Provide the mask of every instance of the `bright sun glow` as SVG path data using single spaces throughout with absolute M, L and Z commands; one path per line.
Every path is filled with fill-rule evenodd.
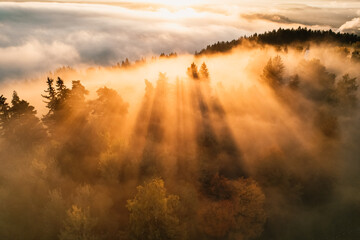
M 133 2 L 144 2 L 148 3 L 161 4 L 173 6 L 177 6 L 177 7 L 193 5 L 202 3 L 205 1 L 203 0 L 183 0 L 179 1 L 163 0 L 147 0 L 149 1 L 143 0 L 137 0 Z

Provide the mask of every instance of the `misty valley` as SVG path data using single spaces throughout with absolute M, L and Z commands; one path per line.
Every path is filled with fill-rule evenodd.
M 307 239 L 360 239 L 360 147 L 359 79 L 360 75 L 360 37 L 353 34 L 342 34 L 329 31 L 316 31 L 300 28 L 293 30 L 281 29 L 228 42 L 219 42 L 193 54 L 166 53 L 150 59 L 128 60 L 106 67 L 64 67 L 23 82 L 3 85 L 0 102 L 0 239 L 9 240 L 121 240 L 224 239 L 234 240 Z

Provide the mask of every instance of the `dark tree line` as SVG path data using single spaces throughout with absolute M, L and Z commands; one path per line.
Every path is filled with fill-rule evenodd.
M 236 40 L 218 42 L 214 44 L 208 46 L 200 51 L 195 53 L 195 55 L 208 54 L 223 52 L 228 52 L 233 48 L 240 45 L 245 41 L 250 41 L 255 42 L 261 44 L 266 44 L 276 46 L 285 46 L 293 44 L 305 44 L 310 42 L 317 43 L 322 43 L 326 42 L 335 43 L 340 45 L 349 46 L 356 43 L 360 41 L 360 36 L 355 35 L 355 34 L 335 32 L 331 30 L 314 30 L 300 27 L 296 29 L 286 29 L 280 28 L 277 30 L 270 31 L 260 34 L 256 33 L 250 36 L 243 36 Z

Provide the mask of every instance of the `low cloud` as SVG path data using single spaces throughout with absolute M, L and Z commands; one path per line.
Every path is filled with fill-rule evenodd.
M 360 34 L 360 18 L 355 18 L 349 21 L 348 21 L 341 26 L 340 27 L 338 30 L 340 32 L 352 33 L 356 34 Z
M 46 43 L 41 43 L 36 40 L 30 40 L 23 45 L 0 48 L 0 70 L 2 77 L 6 76 L 7 77 L 18 78 L 30 72 L 44 71 L 46 69 L 52 69 L 64 65 L 69 65 L 77 63 L 79 59 L 77 52 L 72 46 L 64 44 L 65 43 L 55 41 L 50 44 Z
M 255 20 L 263 20 L 280 23 L 295 23 L 292 20 L 284 16 L 276 14 L 265 14 L 258 13 L 254 14 L 242 14 L 241 17 L 250 21 Z
M 163 52 L 188 52 L 192 53 L 202 47 L 221 39 L 230 40 L 248 32 L 234 27 L 235 19 L 217 14 L 204 12 L 200 13 L 190 9 L 183 9 L 176 12 L 172 12 L 166 9 L 160 9 L 155 12 L 151 11 L 137 10 L 111 6 L 90 4 L 44 3 L 0 3 L 0 53 L 0 62 L 2 63 L 0 81 L 9 78 L 20 77 L 37 71 L 50 71 L 49 67 L 65 64 L 100 65 L 110 65 L 127 58 L 131 60 L 154 55 L 158 55 Z M 28 53 L 34 54 L 34 59 L 30 60 Z M 21 58 L 15 62 L 14 58 Z M 42 63 L 46 58 L 46 64 Z

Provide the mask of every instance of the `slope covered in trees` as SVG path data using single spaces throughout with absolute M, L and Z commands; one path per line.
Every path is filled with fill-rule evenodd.
M 34 239 L 85 240 L 146 239 L 153 240 L 186 239 L 226 239 L 230 240 L 265 239 L 356 239 L 360 237 L 360 213 L 358 184 L 360 167 L 358 142 L 360 138 L 358 92 L 359 63 L 336 51 L 331 52 L 326 48 L 313 48 L 311 58 L 291 47 L 287 53 L 263 45 L 263 48 L 246 50 L 206 58 L 162 57 L 163 64 L 150 64 L 138 69 L 125 67 L 117 69 L 90 71 L 80 74 L 69 68 L 43 79 L 37 93 L 43 100 L 46 111 L 39 115 L 33 106 L 15 91 L 10 100 L 0 95 L 0 239 Z M 158 66 L 165 69 L 155 77 L 151 74 L 139 84 L 135 81 L 143 73 Z M 96 86 L 93 79 L 100 83 Z
M 315 30 L 304 28 L 299 27 L 298 29 L 286 29 L 280 28 L 276 30 L 271 31 L 260 34 L 256 33 L 248 37 L 244 36 L 236 40 L 219 42 L 208 46 L 200 51 L 195 53 L 195 55 L 208 54 L 227 52 L 236 47 L 246 42 L 250 42 L 257 43 L 261 45 L 265 44 L 280 47 L 295 45 L 300 46 L 298 47 L 306 48 L 308 44 L 313 43 L 319 44 L 330 43 L 334 43 L 340 46 L 350 46 L 355 43 L 360 42 L 360 37 L 354 34 L 346 33 L 337 33 L 330 30 Z

